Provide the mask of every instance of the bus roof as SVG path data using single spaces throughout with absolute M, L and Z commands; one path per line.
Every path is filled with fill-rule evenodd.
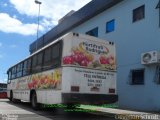
M 20 63 L 30 58 L 29 58 L 42 51 L 42 50 L 44 50 L 45 48 L 50 47 L 52 45 L 58 42 L 58 41 L 63 40 L 63 39 L 65 36 L 68 36 L 69 34 L 77 34 L 78 33 L 70 32 L 56 39 L 56 40 L 55 40 L 54 41 L 46 45 L 47 45 L 36 51 L 36 52 L 33 53 L 34 53 L 28 56 L 28 57 L 20 61 L 16 64 L 10 67 L 8 70 L 13 67 L 19 64 Z M 101 41 L 101 42 L 104 42 L 104 44 L 106 43 L 106 44 L 109 44 L 110 43 L 110 41 L 108 41 L 107 40 L 104 42 L 104 40 L 101 40 L 98 38 L 97 37 L 94 37 L 89 35 L 83 35 L 83 34 L 80 34 L 83 39 L 83 37 L 86 38 L 85 36 L 87 36 L 88 39 L 91 39 L 95 41 L 99 41 L 100 42 Z M 79 34 L 78 34 L 79 35 Z M 113 42 L 112 43 L 113 43 Z M 113 45 L 113 44 L 112 45 Z

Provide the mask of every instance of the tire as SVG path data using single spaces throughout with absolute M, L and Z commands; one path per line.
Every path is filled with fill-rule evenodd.
M 39 108 L 39 104 L 37 102 L 37 97 L 36 92 L 33 92 L 31 98 L 31 103 L 32 107 L 34 110 L 38 110 Z
M 21 100 L 13 98 L 13 92 L 11 90 L 10 95 L 10 96 L 9 100 L 13 103 L 17 103 L 21 102 Z
M 10 93 L 10 97 L 9 99 L 12 103 L 13 101 L 13 94 L 11 90 Z

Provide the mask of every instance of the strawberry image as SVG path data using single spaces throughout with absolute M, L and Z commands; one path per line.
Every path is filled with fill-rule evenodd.
M 80 53 L 76 54 L 74 54 L 73 57 L 74 62 L 78 63 L 82 63 L 81 62 L 84 56 Z
M 71 56 L 67 56 L 63 58 L 63 64 L 73 64 L 74 60 L 73 62 L 73 57 Z
M 88 66 L 88 62 L 89 63 L 86 59 L 82 61 L 80 65 L 83 66 Z
M 81 66 L 87 66 L 89 62 L 89 60 L 86 55 L 85 55 L 82 53 L 78 53 L 73 55 L 72 54 L 74 62 L 79 64 Z

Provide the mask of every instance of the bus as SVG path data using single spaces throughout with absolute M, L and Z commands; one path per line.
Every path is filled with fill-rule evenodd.
M 4 99 L 7 98 L 7 84 L 5 83 L 0 83 L 0 99 Z
M 45 46 L 28 57 L 9 68 L 7 72 L 8 76 L 7 95 L 10 101 L 23 100 L 31 103 L 33 109 L 37 109 L 40 104 L 68 104 L 66 105 L 75 104 L 104 104 L 116 102 L 118 98 L 116 87 L 116 61 L 115 44 L 112 42 L 87 35 L 76 33 L 71 32 L 62 36 Z

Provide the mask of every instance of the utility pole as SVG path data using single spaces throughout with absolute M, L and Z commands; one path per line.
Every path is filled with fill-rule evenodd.
M 38 15 L 38 19 L 37 23 L 38 21 L 37 26 L 37 40 L 39 36 L 38 37 L 39 27 L 39 22 L 40 10 L 40 5 L 43 3 L 37 0 L 35 0 L 35 3 L 39 5 Z M 37 41 L 36 43 L 36 51 L 37 49 Z
M 160 0 L 159 0 L 158 5 L 157 3 L 156 9 L 159 9 L 159 28 L 160 26 Z

